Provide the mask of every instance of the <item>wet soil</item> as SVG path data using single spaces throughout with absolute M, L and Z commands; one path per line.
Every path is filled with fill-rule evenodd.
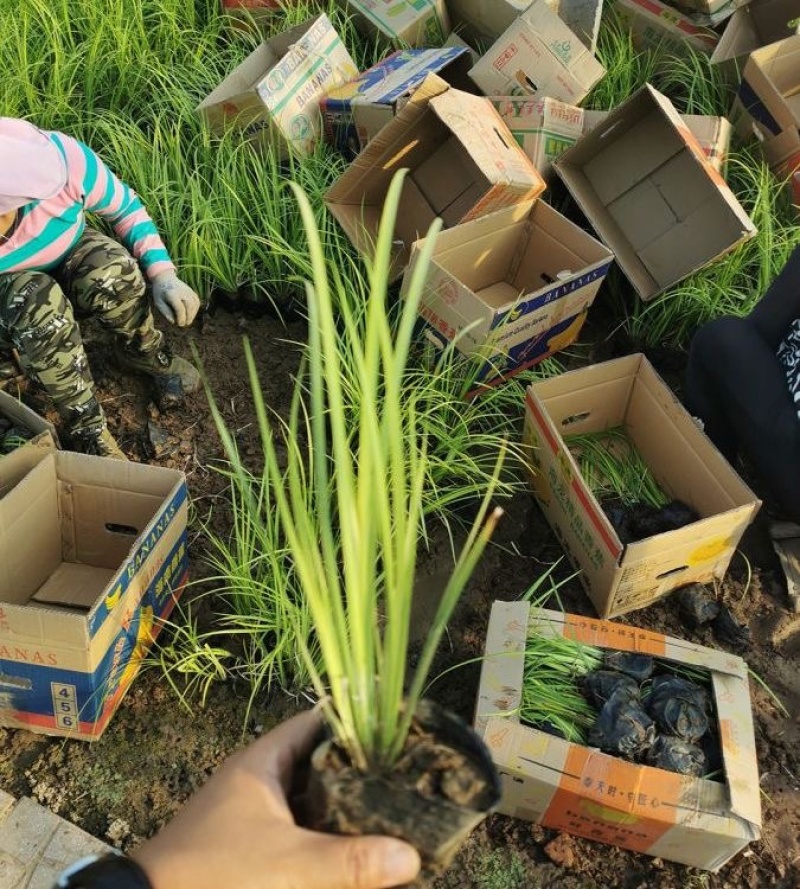
M 438 880 L 439 889 L 600 889 L 682 889 L 686 887 L 800 889 L 800 615 L 791 614 L 780 569 L 767 537 L 763 517 L 749 531 L 720 591 L 725 601 L 753 633 L 753 644 L 745 659 L 790 711 L 786 717 L 759 683 L 751 684 L 761 781 L 764 835 L 715 875 L 561 834 L 521 820 L 493 814 L 473 835 L 449 872 Z M 139 675 L 101 740 L 92 744 L 38 736 L 24 731 L 0 729 L 0 787 L 16 795 L 29 795 L 91 833 L 127 851 L 163 825 L 232 750 L 308 703 L 277 691 L 259 698 L 247 715 L 247 688 L 231 679 L 211 686 L 205 708 L 188 713 L 156 667 Z M 230 527 L 224 480 L 213 468 L 222 455 L 203 392 L 190 397 L 185 409 L 163 416 L 148 404 L 147 386 L 115 368 L 112 349 L 90 331 L 88 351 L 112 430 L 131 459 L 184 469 L 193 499 L 190 537 L 193 578 L 204 577 L 205 526 L 225 535 Z M 492 600 L 516 598 L 563 552 L 531 496 L 519 495 L 508 505 L 495 540 L 479 567 L 451 625 L 433 674 L 455 667 L 433 685 L 429 695 L 469 721 L 474 707 L 485 631 Z M 253 347 L 268 405 L 285 411 L 304 327 L 300 320 L 284 324 L 269 315 L 257 318 L 218 311 L 190 333 L 168 332 L 175 350 L 189 356 L 189 342 L 194 342 L 220 407 L 247 458 L 257 459 L 259 449 L 240 340 L 247 334 Z M 429 594 L 440 588 L 452 565 L 452 540 L 441 527 L 431 532 L 428 551 L 421 560 L 417 607 L 417 636 L 422 637 L 430 611 Z M 625 622 L 718 647 L 710 633 L 691 632 L 681 622 L 675 600 L 669 599 L 626 616 Z M 560 590 L 566 610 L 591 616 L 593 607 L 574 580 Z M 652 355 L 669 382 L 679 386 L 680 355 Z M 610 357 L 614 346 L 599 340 L 596 348 L 578 350 L 584 359 Z M 200 621 L 213 620 L 213 599 L 204 600 Z M 25 397 L 37 408 L 47 408 L 40 396 L 29 388 Z M 569 569 L 561 564 L 556 573 L 565 578 Z

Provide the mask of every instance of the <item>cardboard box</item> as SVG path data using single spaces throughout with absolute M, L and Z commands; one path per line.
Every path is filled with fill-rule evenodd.
M 435 73 L 450 85 L 462 89 L 472 87 L 467 74 L 472 64 L 468 48 L 448 48 L 444 49 L 413 49 L 397 51 L 350 82 L 332 90 L 320 102 L 326 141 L 351 159 L 391 120 L 429 73 Z
M 413 47 L 440 46 L 451 30 L 448 12 L 444 0 L 347 0 L 348 9 L 355 15 L 355 23 L 359 30 L 368 36 L 381 35 L 395 43 Z
M 410 171 L 404 184 L 396 226 L 391 280 L 398 278 L 408 262 L 412 243 L 424 235 L 437 215 L 447 227 L 538 197 L 546 186 L 487 99 L 453 89 L 435 75 L 429 75 L 391 122 L 387 124 L 326 193 L 325 202 L 356 248 L 365 256 L 371 256 L 385 197 L 394 174 L 402 167 Z
M 558 16 L 548 8 L 546 0 L 534 0 L 527 10 L 521 14 L 492 46 L 470 72 L 470 76 L 486 95 L 517 95 L 546 96 L 577 105 L 604 75 L 606 71 L 592 53 Z
M 531 0 L 448 0 L 448 8 L 453 29 L 471 45 L 485 49 L 497 40 L 516 19 L 530 4 Z
M 757 230 L 718 171 L 712 165 L 670 101 L 649 85 L 637 92 L 555 161 L 554 168 L 604 242 L 614 251 L 619 265 L 643 300 L 650 300 L 755 235 Z
M 328 91 L 358 75 L 356 66 L 327 17 L 324 13 L 261 43 L 196 109 L 207 121 L 212 131 L 219 133 L 232 126 L 253 142 L 273 146 L 283 158 L 292 150 L 303 155 L 311 151 L 321 132 L 319 100 Z
M 622 23 L 630 29 L 634 43 L 640 49 L 654 48 L 663 46 L 678 54 L 684 53 L 687 45 L 700 52 L 711 55 L 718 45 L 719 35 L 711 29 L 696 24 L 689 16 L 658 0 L 615 0 L 614 8 Z
M 15 464 L 0 461 L 0 488 L 10 486 L 0 503 L 0 724 L 36 732 L 90 740 L 101 736 L 185 584 L 188 563 L 186 534 L 188 498 L 184 474 L 175 470 L 53 450 L 19 454 Z M 27 460 L 27 474 L 20 478 L 19 460 Z
M 463 354 L 481 356 L 484 362 L 476 377 L 481 386 L 493 385 L 538 362 L 573 341 L 613 260 L 613 254 L 604 246 L 541 200 L 531 204 L 517 205 L 440 232 L 434 248 L 420 308 L 429 339 L 441 348 L 452 341 Z M 404 295 L 423 245 L 423 239 L 414 244 L 400 295 Z
M 733 129 L 731 122 L 726 117 L 681 114 L 681 119 L 696 140 L 711 167 L 724 177 L 727 166 L 727 161 Z M 609 112 L 584 110 L 585 126 L 584 132 L 588 132 L 607 117 Z
M 592 53 L 596 52 L 599 31 L 603 8 L 603 0 L 547 0 L 549 8 L 559 16 Z
M 726 66 L 730 69 L 731 78 L 738 82 L 749 54 L 755 50 L 791 36 L 800 32 L 800 8 L 796 0 L 751 0 L 750 4 L 735 10 L 728 22 L 711 57 L 711 63 Z
M 756 136 L 761 142 L 768 162 L 773 169 L 789 174 L 796 165 L 792 159 L 800 154 L 800 35 L 796 35 L 752 52 L 745 66 L 738 95 L 738 102 L 744 113 L 743 120 L 738 122 L 738 128 L 743 135 Z
M 646 630 L 554 611 L 532 609 L 527 602 L 494 602 L 489 623 L 474 725 L 488 746 L 501 777 L 503 792 L 499 812 L 593 840 L 715 872 L 761 834 L 760 787 L 746 664 L 740 657 Z M 654 655 L 658 658 L 710 671 L 724 770 L 724 782 L 683 776 L 650 766 L 634 764 L 583 745 L 571 743 L 520 723 L 518 713 L 522 690 L 525 641 L 531 625 L 540 633 L 569 638 L 599 647 Z
M 637 354 L 563 374 L 529 387 L 526 400 L 525 444 L 535 449 L 531 453 L 531 484 L 544 513 L 574 565 L 600 617 L 614 617 L 650 604 L 680 586 L 693 582 L 706 583 L 723 577 L 742 534 L 759 509 L 761 503 L 705 435 L 643 356 Z M 682 528 L 623 545 L 582 475 L 562 436 L 605 430 L 622 425 L 666 496 L 690 505 L 701 518 Z
M 751 1 L 749 0 L 670 0 L 671 4 L 681 12 L 685 12 L 694 23 L 701 26 L 716 28 L 722 25 L 739 9 Z
M 534 99 L 513 97 L 490 97 L 493 104 L 517 141 L 547 182 L 553 175 L 552 162 L 583 135 L 606 118 L 609 112 L 587 110 L 548 98 Z M 712 166 L 723 175 L 733 129 L 726 118 L 695 115 L 680 115 L 697 140 Z
M 28 448 L 35 448 L 42 444 L 47 450 L 57 445 L 58 439 L 54 426 L 30 408 L 6 391 L 0 390 L 0 415 L 17 425 L 34 434 L 27 443 L 8 455 L 0 455 L 0 460 L 4 460 L 11 456 L 18 451 Z M 0 494 L 2 494 L 2 485 L 0 481 Z

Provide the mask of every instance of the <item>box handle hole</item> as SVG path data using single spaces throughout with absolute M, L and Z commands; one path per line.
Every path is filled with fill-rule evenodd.
M 666 571 L 656 576 L 656 579 L 660 579 L 685 571 L 688 567 L 688 565 L 682 565 L 684 566 L 679 566 Z
M 539 89 L 536 83 L 527 75 L 523 75 L 523 79 L 525 83 L 534 93 L 537 93 Z
M 114 534 L 118 534 L 128 536 L 138 536 L 139 532 L 135 527 L 128 525 L 110 522 L 105 525 L 107 531 Z
M 495 126 L 494 131 L 495 133 L 505 149 L 508 150 L 509 146 L 508 143 L 499 130 Z
M 591 411 L 584 411 L 566 417 L 561 422 L 561 426 L 569 426 L 583 421 L 589 418 L 591 414 Z

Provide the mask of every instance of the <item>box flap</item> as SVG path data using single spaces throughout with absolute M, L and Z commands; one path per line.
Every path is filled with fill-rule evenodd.
M 490 718 L 505 713 L 512 713 L 520 707 L 524 667 L 524 656 L 527 637 L 530 605 L 527 601 L 505 602 L 496 600 L 492 605 L 484 651 L 474 725 L 477 732 L 482 735 Z
M 430 99 L 430 107 L 461 143 L 485 176 L 494 184 L 517 185 L 530 189 L 529 199 L 533 199 L 544 191 L 545 183 L 515 140 L 487 97 L 474 96 L 459 90 L 451 89 Z
M 56 443 L 49 431 L 38 435 L 24 446 L 16 449 L 9 454 L 0 459 L 0 499 L 22 480 L 40 462 L 56 450 Z
M 88 612 L 105 589 L 115 572 L 109 569 L 63 561 L 32 597 L 31 601 L 46 605 L 78 609 Z

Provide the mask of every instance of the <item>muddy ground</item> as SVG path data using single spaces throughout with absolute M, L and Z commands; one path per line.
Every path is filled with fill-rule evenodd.
M 793 714 L 787 719 L 759 686 L 752 687 L 764 820 L 764 836 L 715 875 L 582 840 L 497 814 L 475 833 L 449 873 L 439 881 L 439 889 L 532 889 L 536 887 L 645 889 L 800 887 L 800 657 L 800 617 L 788 612 L 786 590 L 761 518 L 749 531 L 742 546 L 753 572 L 749 580 L 746 560 L 736 556 L 721 592 L 738 617 L 750 626 L 754 642 L 746 659 Z M 205 709 L 187 713 L 157 668 L 140 675 L 101 741 L 91 745 L 1 729 L 0 787 L 16 795 L 29 795 L 93 834 L 127 850 L 159 829 L 233 748 L 305 704 L 279 693 L 259 699 L 245 727 L 246 689 L 231 681 L 213 686 Z M 192 396 L 184 411 L 161 417 L 148 403 L 143 384 L 118 372 L 100 335 L 90 333 L 89 352 L 112 429 L 129 457 L 185 470 L 194 502 L 191 551 L 193 577 L 203 577 L 205 544 L 201 521 L 224 533 L 229 523 L 222 478 L 210 468 L 221 454 L 203 394 Z M 301 321 L 284 325 L 273 317 L 250 318 L 220 310 L 207 316 L 196 332 L 169 335 L 177 350 L 189 355 L 188 340 L 195 342 L 225 416 L 236 430 L 245 453 L 258 454 L 242 357 L 241 335 L 249 335 L 259 363 L 268 404 L 284 408 L 298 354 L 292 343 L 305 337 Z M 491 601 L 518 597 L 562 552 L 531 496 L 519 495 L 509 505 L 495 542 L 478 571 L 452 625 L 436 670 L 480 657 Z M 473 662 L 451 673 L 434 686 L 431 696 L 471 719 L 480 667 Z M 674 602 L 668 600 L 627 616 L 626 622 L 715 646 L 713 637 L 693 634 L 680 624 Z M 420 625 L 424 627 L 425 597 L 449 571 L 450 548 L 445 535 L 434 533 L 420 569 Z M 591 604 L 575 582 L 561 592 L 567 611 L 592 615 Z M 679 380 L 680 356 L 653 355 L 669 377 Z M 616 349 L 596 335 L 596 347 L 581 351 L 587 357 L 605 357 Z M 31 389 L 26 396 L 36 407 L 45 405 Z M 146 428 L 152 423 L 155 446 Z

